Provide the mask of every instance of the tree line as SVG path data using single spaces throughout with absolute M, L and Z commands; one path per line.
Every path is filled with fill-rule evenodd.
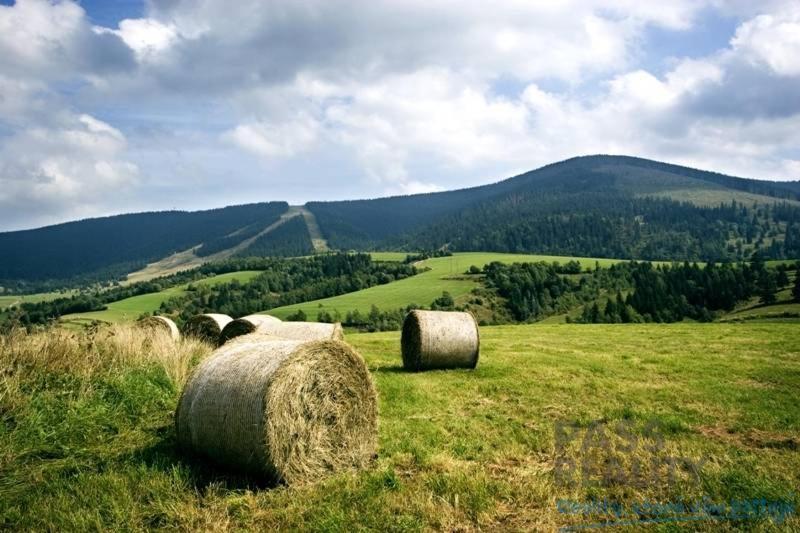
M 210 312 L 221 313 L 239 317 L 287 305 L 335 296 L 406 278 L 417 273 L 416 267 L 402 263 L 374 262 L 368 254 L 347 254 L 337 253 L 294 259 L 272 259 L 259 275 L 246 282 L 233 281 L 229 283 L 212 285 L 189 284 L 186 294 L 172 298 L 163 303 L 157 313 L 175 318 L 180 323 L 197 314 Z
M 512 317 L 518 321 L 532 321 L 583 306 L 583 311 L 577 321 L 587 323 L 673 322 L 689 319 L 701 321 L 712 321 L 718 313 L 732 311 L 738 303 L 757 297 L 763 305 L 775 304 L 777 291 L 790 286 L 788 267 L 767 268 L 759 256 L 749 263 L 709 263 L 704 266 L 693 263 L 655 265 L 649 262 L 629 262 L 616 264 L 606 269 L 597 268 L 590 272 L 564 276 L 562 267 L 544 263 L 490 264 L 483 268 L 487 286 L 494 288 L 503 299 Z M 796 301 L 800 301 L 800 277 L 796 276 L 793 292 Z M 604 306 L 600 303 L 604 298 L 606 302 Z

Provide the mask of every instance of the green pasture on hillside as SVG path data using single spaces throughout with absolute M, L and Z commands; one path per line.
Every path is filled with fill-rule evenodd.
M 347 312 L 357 310 L 362 313 L 368 313 L 373 305 L 385 310 L 403 308 L 411 304 L 428 306 L 446 290 L 455 298 L 469 294 L 477 285 L 476 281 L 463 275 L 473 265 L 480 267 L 494 261 L 506 263 L 543 261 L 564 263 L 573 260 L 580 261 L 582 268 L 593 268 L 597 262 L 602 267 L 608 267 L 620 260 L 539 255 L 472 252 L 466 252 L 447 257 L 432 258 L 419 262 L 417 266 L 431 269 L 410 278 L 338 296 L 276 308 L 264 312 L 282 318 L 302 310 L 310 320 L 315 320 L 321 309 L 333 313 L 336 309 L 344 316 Z M 375 260 L 403 260 L 406 254 L 372 253 Z
M 69 297 L 76 291 L 66 291 L 64 292 L 54 292 L 40 293 L 21 295 L 0 295 L 0 310 L 19 305 L 23 303 L 36 303 L 53 300 L 64 297 Z
M 141 314 L 156 311 L 162 303 L 170 298 L 184 294 L 189 284 L 184 284 L 155 293 L 151 293 L 132 297 L 108 304 L 108 310 L 66 315 L 60 319 L 67 324 L 81 324 L 95 320 L 110 322 L 135 321 Z M 236 281 L 245 282 L 260 274 L 260 271 L 238 271 L 219 275 L 192 282 L 193 285 L 214 285 Z

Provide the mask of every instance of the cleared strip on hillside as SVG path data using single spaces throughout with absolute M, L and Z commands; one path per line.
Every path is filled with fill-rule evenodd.
M 128 275 L 125 283 L 131 283 L 148 280 L 201 266 L 206 263 L 227 259 L 246 249 L 263 236 L 269 233 L 300 214 L 296 208 L 291 207 L 278 220 L 260 232 L 230 248 L 205 257 L 199 257 L 195 254 L 196 246 L 170 256 L 154 263 L 149 264 L 143 269 Z

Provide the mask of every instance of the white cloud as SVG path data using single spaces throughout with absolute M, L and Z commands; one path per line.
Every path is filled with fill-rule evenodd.
M 776 74 L 784 76 L 800 76 L 800 4 L 793 3 L 784 7 L 775 14 L 766 14 L 760 15 L 740 26 L 731 42 L 734 50 L 743 53 L 749 60 L 766 63 Z
M 51 2 L 46 0 L 19 0 L 12 6 L 0 6 L 0 73 L 7 76 L 32 77 L 41 80 L 54 80 L 77 77 L 97 72 L 110 72 L 133 67 L 133 59 L 129 49 L 115 35 L 99 34 L 94 32 L 86 19 L 84 11 L 78 4 L 68 1 Z
M 322 0 L 283 2 L 203 0 L 150 0 L 145 18 L 122 20 L 116 29 L 91 26 L 82 8 L 73 1 L 20 0 L 14 7 L 0 7 L 0 200 L 6 212 L 0 227 L 27 224 L 16 220 L 42 220 L 125 208 L 117 192 L 125 189 L 140 199 L 159 194 L 157 206 L 165 203 L 163 190 L 178 198 L 208 197 L 221 204 L 229 201 L 217 184 L 235 182 L 246 199 L 279 199 L 284 189 L 305 199 L 422 192 L 477 184 L 579 154 L 606 152 L 639 155 L 755 177 L 799 178 L 800 156 L 795 133 L 800 127 L 800 14 L 796 2 L 773 0 L 757 4 L 735 0 L 678 0 L 666 4 L 628 0 L 509 0 L 488 5 L 478 0 L 355 1 L 346 5 Z M 665 73 L 644 62 L 641 48 L 654 25 L 671 32 L 694 31 L 695 18 L 709 9 L 743 18 L 727 47 L 705 57 L 675 58 Z
M 300 114 L 283 123 L 253 122 L 242 124 L 223 134 L 223 139 L 231 142 L 240 147 L 264 158 L 289 157 L 299 154 L 309 148 L 317 138 L 318 124 L 308 114 Z
M 39 72 L 58 67 L 60 62 L 66 59 L 71 62 L 74 58 L 70 56 L 76 47 L 77 36 L 83 23 L 83 11 L 78 5 L 68 2 L 53 4 L 44 0 L 22 0 L 13 6 L 0 6 L 0 49 L 4 53 L 0 56 L 4 72 L 14 68 L 32 70 Z
M 123 193 L 137 182 L 138 172 L 136 165 L 124 159 L 126 144 L 125 137 L 113 127 L 89 115 L 76 115 L 66 112 L 58 112 L 47 127 L 32 125 L 6 138 L 0 146 L 0 175 L 2 179 L 0 190 L 0 224 L 11 227 L 25 227 L 32 221 L 46 223 L 94 212 L 107 212 L 109 205 L 118 203 Z
M 125 19 L 120 22 L 118 30 L 100 27 L 93 27 L 94 32 L 101 34 L 108 33 L 116 35 L 131 49 L 135 52 L 138 61 L 145 62 L 152 60 L 157 60 L 159 53 L 168 49 L 173 42 L 179 37 L 174 26 L 164 24 L 152 19 Z

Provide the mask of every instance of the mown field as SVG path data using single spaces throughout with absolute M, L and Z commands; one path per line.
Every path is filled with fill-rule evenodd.
M 25 303 L 35 303 L 52 300 L 63 297 L 67 297 L 71 295 L 73 291 L 67 291 L 65 292 L 54 292 L 40 293 L 21 295 L 0 295 L 0 311 L 12 306 L 16 306 Z
M 102 311 L 64 315 L 60 321 L 67 325 L 82 325 L 97 320 L 107 322 L 122 322 L 136 320 L 141 314 L 158 310 L 162 302 L 170 298 L 184 294 L 188 284 L 183 284 L 163 291 L 131 297 L 108 304 L 107 309 Z M 213 285 L 227 283 L 235 280 L 245 282 L 258 275 L 261 271 L 240 271 L 213 276 L 193 283 L 195 285 Z
M 649 530 L 752 531 L 797 531 L 800 525 L 796 510 L 800 477 L 800 333 L 795 324 L 735 324 L 609 325 L 530 325 L 481 328 L 482 357 L 476 371 L 437 371 L 410 375 L 400 369 L 399 332 L 349 335 L 348 340 L 365 356 L 380 395 L 379 455 L 372 468 L 301 487 L 268 487 L 252 479 L 176 452 L 172 416 L 185 375 L 210 349 L 196 343 L 169 344 L 159 337 L 146 339 L 122 327 L 89 339 L 64 332 L 48 332 L 31 337 L 0 338 L 0 527 L 15 530 L 232 530 L 395 531 L 548 530 L 620 520 L 652 519 Z M 675 515 L 677 506 L 704 502 L 700 513 Z M 610 512 L 590 503 L 605 501 L 620 507 Z M 645 530 L 639 523 L 620 530 Z M 753 503 L 743 514 L 739 501 Z
M 415 276 L 388 284 L 373 287 L 352 293 L 276 308 L 265 312 L 283 319 L 301 309 L 312 321 L 322 309 L 332 313 L 337 310 L 344 316 L 347 312 L 357 310 L 362 313 L 369 313 L 373 304 L 384 310 L 403 308 L 412 304 L 426 307 L 444 291 L 448 292 L 455 298 L 469 294 L 477 285 L 476 280 L 467 278 L 463 274 L 473 265 L 480 267 L 494 261 L 507 263 L 520 262 L 536 262 L 540 261 L 564 263 L 573 260 L 578 260 L 583 268 L 593 267 L 597 261 L 603 268 L 620 261 L 619 260 L 536 255 L 469 252 L 455 254 L 450 257 L 431 258 L 418 263 L 418 267 L 431 269 Z M 404 259 L 405 254 L 387 253 L 372 254 L 375 259 L 387 261 Z

